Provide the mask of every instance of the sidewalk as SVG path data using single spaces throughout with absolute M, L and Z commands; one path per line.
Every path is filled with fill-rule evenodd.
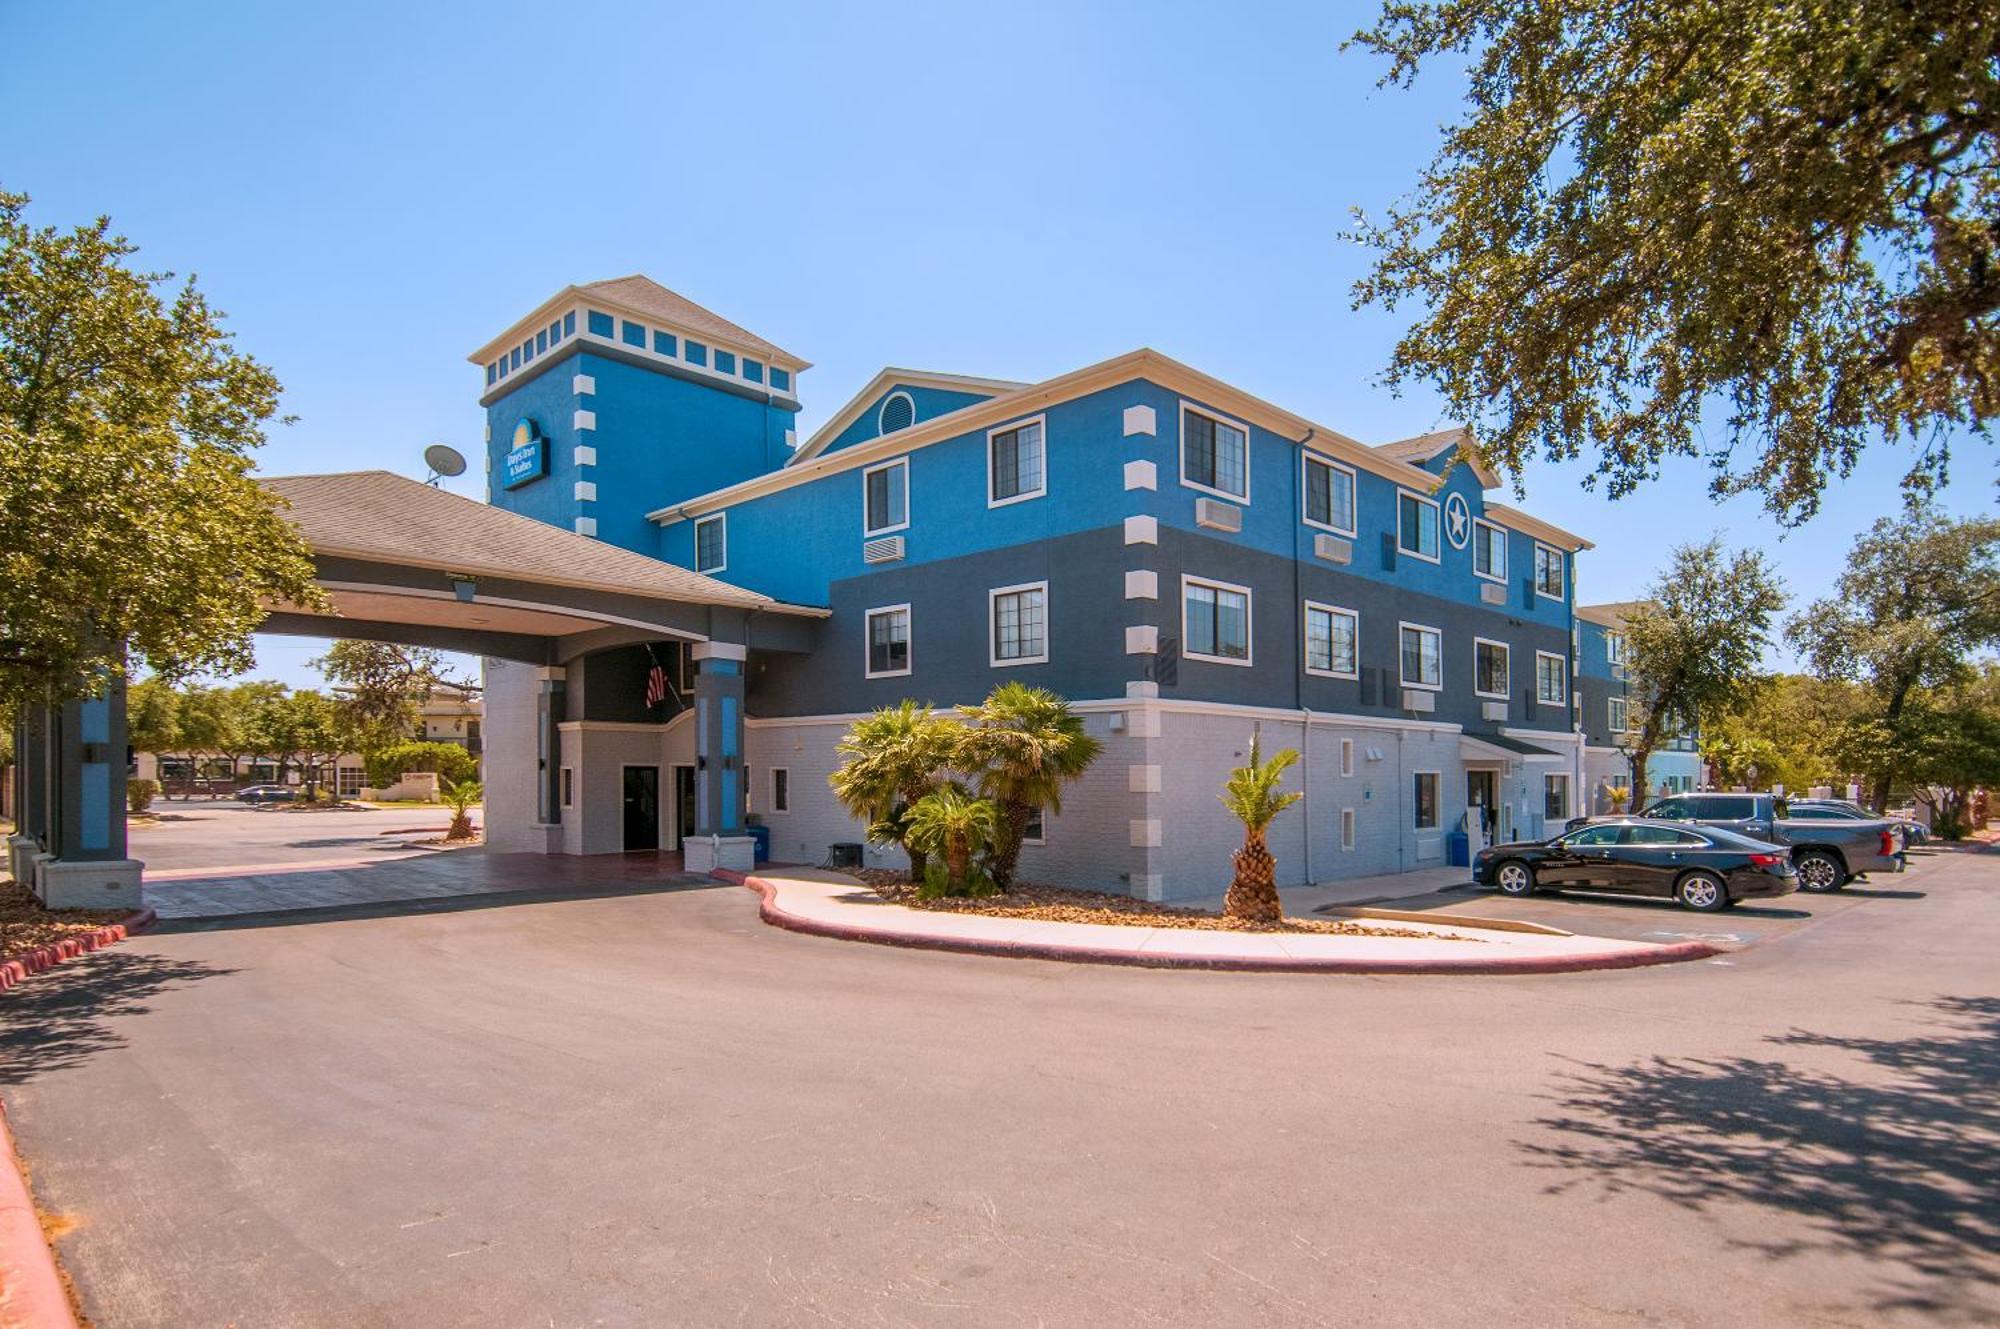
M 1703 958 L 1718 952 L 1704 941 L 1662 945 L 1562 933 L 1505 931 L 1478 926 L 1478 920 L 1399 921 L 1392 926 L 1427 934 L 1420 938 L 1245 932 L 1165 927 L 1083 924 L 915 909 L 890 903 L 848 876 L 809 868 L 768 867 L 752 875 L 718 871 L 715 876 L 747 885 L 761 894 L 763 921 L 789 930 L 847 940 L 1009 957 L 1161 967 L 1344 973 L 1539 973 L 1639 966 Z

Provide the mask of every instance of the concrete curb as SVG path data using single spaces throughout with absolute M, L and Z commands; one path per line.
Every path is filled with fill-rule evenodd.
M 1718 947 L 1698 941 L 1631 950 L 1552 957 L 1522 957 L 1441 961 L 1333 960 L 1281 957 L 1213 957 L 1125 952 L 1086 946 L 1067 946 L 890 933 L 864 927 L 834 924 L 787 913 L 776 904 L 776 886 L 760 878 L 731 870 L 715 870 L 710 876 L 755 890 L 760 896 L 760 916 L 766 924 L 803 934 L 898 947 L 1017 958 L 1144 967 L 1225 971 L 1438 975 L 1528 975 L 1633 968 L 1704 959 L 1721 953 Z
M 65 939 L 0 961 L 0 991 L 5 991 L 33 974 L 39 973 L 65 960 L 112 945 L 149 926 L 158 918 L 152 908 L 142 908 L 119 922 L 105 926 L 93 932 Z
M 4 1108 L 0 1108 L 0 1177 L 0 1329 L 77 1329 L 78 1323 L 35 1208 L 5 1116 Z

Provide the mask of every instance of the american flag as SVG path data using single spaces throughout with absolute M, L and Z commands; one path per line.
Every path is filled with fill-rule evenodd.
M 664 703 L 668 694 L 668 683 L 666 673 L 656 657 L 648 673 L 645 694 L 645 707 L 650 709 Z

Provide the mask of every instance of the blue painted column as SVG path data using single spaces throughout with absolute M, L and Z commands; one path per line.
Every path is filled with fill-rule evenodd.
M 754 845 L 745 828 L 745 761 L 744 670 L 748 649 L 733 643 L 703 642 L 691 648 L 697 667 L 694 685 L 696 736 L 696 791 L 695 834 L 684 841 L 685 865 L 690 871 L 707 871 L 718 866 L 747 871 L 753 866 Z

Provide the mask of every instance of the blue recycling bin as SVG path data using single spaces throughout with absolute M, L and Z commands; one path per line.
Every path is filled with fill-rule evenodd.
M 1449 832 L 1446 837 L 1448 864 L 1452 866 L 1470 867 L 1469 836 L 1463 829 Z
M 753 825 L 746 828 L 748 833 L 754 839 L 754 863 L 768 863 L 770 855 L 770 827 L 762 825 Z

